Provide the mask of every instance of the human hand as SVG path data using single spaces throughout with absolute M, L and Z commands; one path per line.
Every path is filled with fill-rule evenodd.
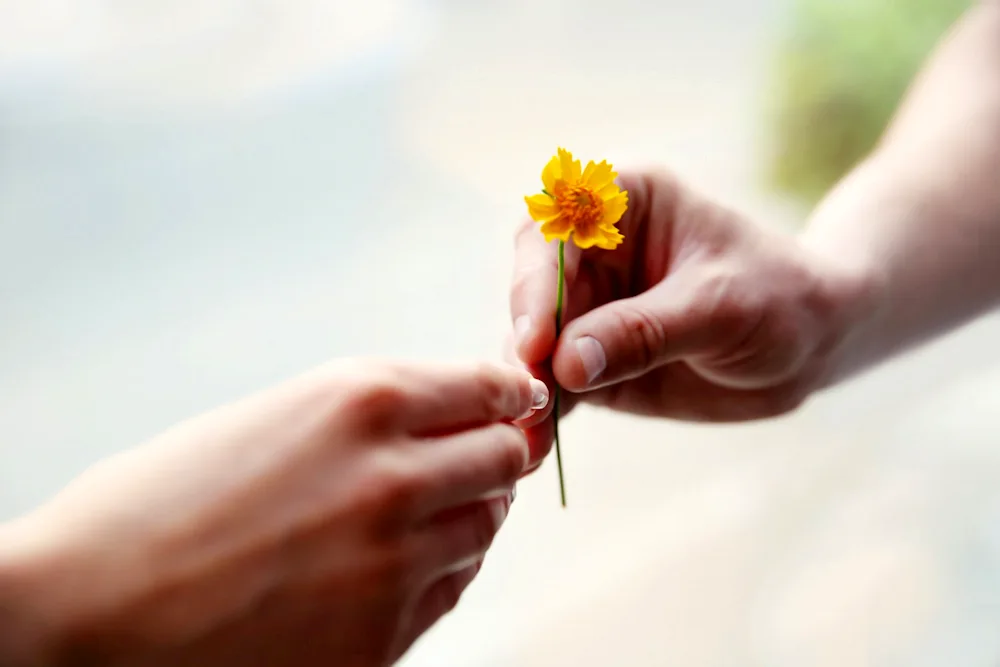
M 528 369 L 552 386 L 553 377 L 567 392 L 567 410 L 580 400 L 632 413 L 698 421 L 737 421 L 771 417 L 792 410 L 824 382 L 843 339 L 868 310 L 871 290 L 866 278 L 827 257 L 811 253 L 796 240 L 762 228 L 691 191 L 666 174 L 646 173 L 622 176 L 622 187 L 630 192 L 630 207 L 619 225 L 626 242 L 614 251 L 581 250 L 567 243 L 565 327 L 558 341 L 555 335 L 556 243 L 546 244 L 535 223 L 528 221 L 518 230 L 511 307 L 514 330 L 512 350 Z M 547 409 L 524 422 L 532 449 L 542 455 L 551 443 L 551 421 Z
M 319 665 L 382 666 L 395 661 L 419 635 L 450 610 L 478 570 L 483 555 L 509 509 L 513 485 L 529 462 L 523 433 L 510 423 L 547 401 L 545 387 L 521 370 L 488 365 L 447 367 L 368 361 L 345 361 L 331 364 L 276 388 L 183 424 L 145 445 L 93 467 L 45 507 L 0 532 L 0 662 L 19 651 L 26 664 L 179 665 Z

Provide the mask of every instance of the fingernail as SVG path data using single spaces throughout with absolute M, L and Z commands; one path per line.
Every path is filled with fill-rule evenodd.
M 514 324 L 515 348 L 518 350 L 525 340 L 531 328 L 531 321 L 529 315 L 522 315 L 516 319 Z
M 531 406 L 532 410 L 538 410 L 543 408 L 547 405 L 549 398 L 549 392 L 547 386 L 541 381 L 536 378 L 532 378 L 530 381 L 530 385 L 532 390 L 532 402 Z
M 594 382 L 605 369 L 607 364 L 605 352 L 600 342 L 594 338 L 589 336 L 578 339 L 575 343 L 582 364 L 586 375 L 586 381 L 588 385 Z

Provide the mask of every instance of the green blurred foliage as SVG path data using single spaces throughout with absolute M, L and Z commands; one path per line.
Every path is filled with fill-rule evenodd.
M 788 0 L 793 3 L 787 38 L 778 50 L 774 73 L 775 83 L 769 116 L 773 153 L 768 178 L 771 186 L 811 206 L 874 146 L 920 66 L 956 19 L 971 5 L 971 0 Z

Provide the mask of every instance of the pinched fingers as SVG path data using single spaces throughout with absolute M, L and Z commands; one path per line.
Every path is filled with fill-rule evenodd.
M 421 364 L 407 363 L 376 368 L 353 388 L 341 408 L 349 419 L 367 425 L 369 429 L 388 431 L 399 430 L 416 435 L 456 433 L 475 426 L 499 422 L 512 422 L 546 406 L 549 400 L 547 387 L 523 369 L 491 363 L 459 364 Z

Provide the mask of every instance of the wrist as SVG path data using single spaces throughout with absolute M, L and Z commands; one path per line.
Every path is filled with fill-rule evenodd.
M 858 253 L 845 252 L 822 242 L 819 236 L 810 236 L 807 231 L 799 240 L 802 247 L 810 256 L 808 260 L 821 276 L 819 282 L 824 302 L 829 304 L 823 359 L 816 383 L 815 390 L 826 389 L 862 371 L 871 361 L 867 352 L 883 306 L 886 280 L 882 269 L 875 262 L 868 262 Z

